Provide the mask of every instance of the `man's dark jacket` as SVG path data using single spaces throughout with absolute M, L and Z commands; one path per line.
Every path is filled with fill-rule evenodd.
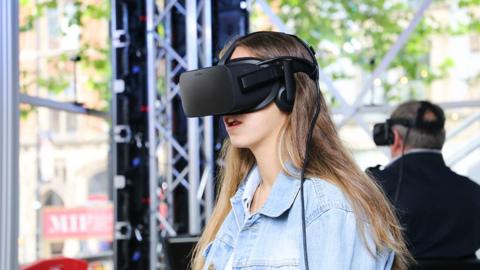
M 382 169 L 378 166 L 367 169 L 367 173 L 377 180 L 396 209 L 397 214 L 405 230 L 405 237 L 410 251 L 416 259 L 451 259 L 474 258 L 474 252 L 480 248 L 480 186 L 466 177 L 457 174 L 447 167 L 440 152 L 436 153 L 431 151 L 421 151 L 413 153 L 408 153 Z M 402 160 L 403 158 L 403 174 L 398 201 L 394 203 L 394 198 L 399 176 Z

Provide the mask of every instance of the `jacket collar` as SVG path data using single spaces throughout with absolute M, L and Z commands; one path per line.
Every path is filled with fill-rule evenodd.
M 287 163 L 286 166 L 290 174 L 296 176 L 295 177 L 289 176 L 284 172 L 282 170 L 277 176 L 268 198 L 263 207 L 259 211 L 258 213 L 271 217 L 278 217 L 291 208 L 300 189 L 300 179 L 296 177 L 300 173 L 300 172 L 289 163 Z M 252 174 L 257 169 L 255 165 L 241 183 L 235 195 L 230 200 L 237 223 L 239 226 L 243 225 L 245 217 L 245 211 L 242 204 L 242 198 L 245 191 L 246 180 L 251 176 L 255 175 L 259 177 L 258 173 Z
M 403 159 L 411 155 L 420 156 L 417 154 L 432 156 L 439 156 L 443 163 L 443 158 L 441 150 L 433 149 L 418 148 L 414 148 L 414 149 L 407 150 L 403 155 L 400 155 L 391 160 L 388 164 L 384 166 L 386 168 L 391 166 L 401 159 Z
M 300 189 L 300 179 L 292 178 L 281 172 L 277 177 L 275 182 L 272 188 L 268 198 L 264 205 L 258 212 L 262 214 L 271 217 L 278 217 L 291 208 Z

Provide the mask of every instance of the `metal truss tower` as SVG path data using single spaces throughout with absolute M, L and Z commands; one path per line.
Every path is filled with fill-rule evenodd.
M 174 206 L 174 191 L 179 188 L 184 189 L 188 192 L 188 234 L 195 235 L 200 233 L 204 219 L 211 214 L 213 207 L 213 169 L 214 165 L 213 144 L 213 118 L 209 117 L 188 119 L 187 126 L 187 139 L 186 144 L 178 140 L 174 134 L 177 129 L 175 120 L 183 116 L 176 111 L 172 101 L 178 97 L 179 88 L 178 83 L 178 76 L 183 71 L 212 65 L 212 6 L 210 0 L 197 1 L 192 0 L 183 1 L 167 1 L 152 23 L 152 27 L 163 26 L 163 33 L 153 30 L 149 32 L 151 43 L 151 70 L 155 70 L 157 77 L 153 76 L 150 91 L 157 91 L 155 82 L 156 78 L 162 81 L 161 92 L 156 100 L 155 115 L 151 122 L 155 124 L 155 131 L 158 135 L 156 151 L 159 158 L 159 164 L 156 174 L 164 177 L 161 191 L 167 206 Z M 169 208 L 167 217 L 160 216 L 160 221 L 165 228 L 164 232 L 170 235 L 177 235 L 172 225 L 175 218 L 173 209 Z M 181 17 L 185 23 L 184 35 L 174 34 L 173 16 Z M 181 50 L 172 46 L 174 37 L 184 41 L 185 49 Z
M 206 218 L 212 213 L 214 196 L 213 172 L 214 164 L 213 139 L 213 122 L 211 117 L 188 119 L 187 143 L 183 143 L 174 136 L 175 119 L 184 116 L 177 114 L 171 102 L 179 96 L 178 76 L 182 71 L 211 65 L 212 57 L 212 8 L 210 0 L 169 1 L 158 3 L 152 0 L 111 0 L 112 14 L 111 28 L 112 46 L 113 95 L 112 100 L 112 168 L 114 177 L 115 225 L 115 269 L 163 269 L 169 267 L 165 262 L 163 244 L 167 237 L 176 236 L 174 204 L 175 204 L 175 190 L 182 189 L 188 193 L 188 235 L 199 235 Z M 175 34 L 172 30 L 172 18 L 174 11 L 176 16 L 183 16 L 185 20 L 185 51 L 179 51 L 172 46 L 172 39 Z

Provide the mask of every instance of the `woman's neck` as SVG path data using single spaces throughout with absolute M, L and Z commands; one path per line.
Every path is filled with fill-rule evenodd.
M 273 185 L 278 175 L 282 169 L 281 163 L 279 159 L 277 148 L 277 140 L 269 140 L 264 143 L 250 149 L 255 157 L 257 165 L 258 170 L 263 183 L 266 188 L 270 189 Z

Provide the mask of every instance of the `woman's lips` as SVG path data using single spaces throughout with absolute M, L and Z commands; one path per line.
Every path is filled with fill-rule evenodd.
M 223 118 L 225 124 L 227 128 L 231 128 L 239 126 L 242 122 L 237 119 L 233 118 L 235 117 L 230 117 L 226 116 L 225 118 L 224 116 L 224 120 Z

